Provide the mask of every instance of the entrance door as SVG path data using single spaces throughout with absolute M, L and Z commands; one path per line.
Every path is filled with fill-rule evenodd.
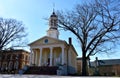
M 50 58 L 48 58 L 48 62 L 47 66 L 51 65 L 50 64 Z

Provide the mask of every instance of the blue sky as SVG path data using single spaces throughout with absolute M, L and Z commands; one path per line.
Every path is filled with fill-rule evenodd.
M 28 41 L 31 42 L 36 40 L 46 35 L 46 31 L 48 30 L 48 21 L 44 19 L 46 18 L 50 18 L 49 17 L 51 14 L 53 10 L 53 4 L 55 4 L 55 10 L 69 10 L 71 9 L 76 5 L 74 4 L 81 3 L 84 1 L 82 0 L 0 0 L 0 17 L 7 18 L 13 18 L 23 22 L 23 25 L 24 23 L 26 28 L 27 28 L 26 32 L 28 32 Z M 68 40 L 68 37 L 72 37 L 73 39 L 73 44 L 76 49 L 77 53 L 78 52 L 80 58 L 81 56 L 80 46 L 77 42 L 77 39 L 72 35 L 74 34 L 68 35 L 70 32 L 68 32 L 60 30 L 60 34 L 59 38 L 63 40 Z M 95 56 L 99 56 L 97 57 L 101 59 L 105 59 L 118 58 L 119 56 L 119 54 L 117 53 L 116 53 L 109 55 L 109 56 L 105 54 L 99 54 Z M 94 59 L 95 55 L 94 57 L 91 58 Z M 90 0 L 85 0 L 88 1 Z

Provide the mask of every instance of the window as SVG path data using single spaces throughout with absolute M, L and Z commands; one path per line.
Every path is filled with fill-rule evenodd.
M 13 62 L 10 62 L 9 65 L 8 69 L 11 70 L 12 70 L 13 66 Z
M 46 39 L 45 38 L 44 43 L 48 43 L 48 39 Z
M 11 54 L 7 55 L 7 60 L 10 60 L 11 56 Z
M 14 53 L 12 58 L 15 60 L 16 59 L 16 55 Z
M 5 55 L 3 53 L 2 58 L 3 59 L 5 59 Z
M 19 54 L 19 58 L 18 56 L 19 59 L 24 59 L 24 55 L 23 54 Z
M 25 60 L 28 61 L 28 56 L 26 56 Z
M 14 69 L 18 69 L 18 63 L 19 65 L 18 61 L 14 63 Z

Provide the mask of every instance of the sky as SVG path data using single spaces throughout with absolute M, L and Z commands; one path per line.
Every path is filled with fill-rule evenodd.
M 73 8 L 74 8 L 75 4 L 82 4 L 84 1 L 84 0 L 0 0 L 0 17 L 7 18 L 11 18 L 19 20 L 17 21 L 22 21 L 26 28 L 26 32 L 28 33 L 27 39 L 28 38 L 29 43 L 34 41 L 46 35 L 47 34 L 46 32 L 48 29 L 48 20 L 45 20 L 45 18 L 49 18 L 49 17 L 52 13 L 53 12 L 53 8 L 56 10 L 54 11 L 59 10 L 69 10 Z M 75 36 L 69 32 L 61 30 L 58 31 L 60 32 L 59 39 L 64 40 L 68 42 L 68 38 L 71 37 L 72 37 L 72 42 L 78 54 L 78 57 L 81 57 L 81 54 L 80 45 L 79 45 Z M 115 59 L 120 57 L 119 53 L 117 52 L 118 53 L 109 54 L 111 55 L 103 54 L 98 54 L 95 56 L 91 57 L 93 61 L 94 59 L 95 61 L 95 57 L 98 57 L 100 59 Z M 89 1 L 90 0 L 86 0 L 85 1 Z

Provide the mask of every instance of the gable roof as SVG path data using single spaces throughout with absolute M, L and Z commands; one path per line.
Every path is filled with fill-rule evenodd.
M 78 56 L 78 55 L 73 45 L 68 44 L 66 41 L 57 39 L 55 38 L 50 37 L 46 36 L 45 36 L 41 38 L 32 42 L 29 44 L 27 45 L 31 46 L 44 45 L 46 45 L 45 40 L 46 39 L 48 39 L 48 43 L 46 44 L 66 44 L 64 45 L 69 46 L 73 49 L 77 56 Z
M 76 50 L 73 45 L 67 44 L 72 47 L 72 48 L 78 57 L 78 52 L 77 54 Z
M 98 60 L 98 66 L 102 66 L 113 65 L 120 65 L 120 59 L 110 59 L 108 60 Z M 90 62 L 90 64 L 93 68 L 95 65 L 95 60 L 94 62 Z
M 51 42 L 48 43 L 66 43 L 66 41 L 61 40 L 54 38 L 46 36 L 45 36 L 41 38 L 32 42 L 29 44 L 28 43 L 29 46 L 33 45 L 44 44 L 45 44 L 44 41 L 46 39 L 47 39 Z

